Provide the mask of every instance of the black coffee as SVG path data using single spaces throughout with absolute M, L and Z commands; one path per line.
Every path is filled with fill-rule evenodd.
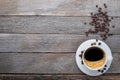
M 92 48 L 87 49 L 84 55 L 84 58 L 89 61 L 97 61 L 102 59 L 104 55 L 104 53 L 100 48 L 94 47 L 90 47 Z

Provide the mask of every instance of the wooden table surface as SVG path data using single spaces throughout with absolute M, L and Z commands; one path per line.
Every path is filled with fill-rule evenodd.
M 120 77 L 120 22 L 120 0 L 0 0 L 0 80 L 118 80 Z M 114 35 L 110 37 L 105 41 L 110 47 L 112 51 L 113 57 L 114 58 L 111 66 L 109 70 L 104 74 L 100 76 L 95 77 L 91 77 L 84 74 L 79 70 L 76 64 L 75 59 L 75 54 L 77 49 L 80 44 L 86 40 L 96 38 L 94 39 L 98 39 L 102 40 L 102 38 L 98 35 L 91 35 L 88 37 L 86 37 L 84 32 L 88 30 L 92 26 L 86 25 L 88 26 L 84 25 L 84 22 L 90 22 L 91 18 L 90 17 L 90 12 L 96 12 L 97 10 L 95 6 L 98 5 L 102 8 L 104 3 L 106 3 L 108 8 L 104 10 L 107 11 L 109 16 L 114 16 L 114 20 L 110 23 L 116 26 L 115 27 L 115 28 L 110 30 L 110 32 L 114 34 Z

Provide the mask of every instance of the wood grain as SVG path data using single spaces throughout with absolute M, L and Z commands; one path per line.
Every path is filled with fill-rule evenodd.
M 91 77 L 86 75 L 24 75 L 20 74 L 22 75 L 8 74 L 1 74 L 0 77 L 1 80 L 118 80 L 120 78 L 120 74 L 109 74 L 95 77 Z
M 63 53 L 59 52 L 61 53 L 28 53 L 30 54 L 26 53 L 0 53 L 0 73 L 31 73 L 48 74 L 66 74 L 64 73 L 72 74 L 76 74 L 78 73 L 83 74 L 78 68 L 75 61 L 75 53 Z M 112 64 L 110 68 L 106 73 L 120 73 L 120 62 L 119 64 L 120 59 L 120 55 L 119 55 L 120 53 L 113 53 L 113 59 L 114 57 Z
M 101 39 L 99 35 L 91 35 L 88 37 L 87 37 L 84 35 L 79 35 L 65 34 L 67 35 L 63 34 L 0 34 L 0 52 L 76 52 L 77 49 L 80 44 L 86 40 L 91 39 L 98 39 L 102 40 Z M 120 35 L 114 35 L 110 37 L 105 41 L 108 45 L 109 45 L 113 53 L 114 52 L 120 52 L 120 45 L 117 44 L 120 44 Z
M 57 17 L 43 16 L 0 16 L 0 33 L 31 33 L 29 34 L 33 33 L 48 34 L 85 34 L 86 31 L 88 31 L 88 29 L 93 28 L 92 26 L 88 25 L 91 20 L 91 18 L 89 17 L 59 17 L 55 16 Z M 110 33 L 117 34 L 117 35 L 120 34 L 120 17 L 114 17 L 114 20 L 112 21 L 110 25 L 115 25 L 115 28 L 110 28 Z M 84 22 L 87 22 L 87 25 L 84 25 Z
M 96 12 L 96 10 L 97 10 L 95 6 L 98 5 L 101 7 L 103 7 L 103 3 L 106 3 L 108 6 L 109 7 L 105 10 L 109 12 L 109 15 L 114 16 L 120 16 L 120 0 L 9 0 L 11 1 L 7 0 L 0 0 L 0 15 L 46 15 L 63 16 L 90 16 L 89 12 Z

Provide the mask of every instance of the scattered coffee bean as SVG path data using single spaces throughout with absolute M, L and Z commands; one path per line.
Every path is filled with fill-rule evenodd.
M 112 27 L 113 28 L 115 28 L 114 24 Z
M 82 60 L 81 62 L 83 64 L 84 64 Z
M 111 20 L 108 21 L 111 22 Z
M 88 37 L 89 32 L 85 32 L 86 36 Z
M 89 13 L 92 15 L 93 15 L 93 13 Z
M 104 13 L 107 14 L 107 12 Z
M 106 37 L 104 37 L 103 40 L 106 40 Z
M 81 54 L 78 56 L 82 58 L 82 54 Z
M 98 8 L 98 5 L 96 5 L 96 8 Z
M 100 41 L 98 44 L 99 45 L 101 45 Z
M 102 8 L 99 8 L 99 10 L 102 10 Z
M 93 45 L 96 45 L 96 43 L 93 43 Z
M 105 70 L 101 70 L 101 73 L 105 72 L 103 71 Z
M 93 21 L 89 22 L 89 26 L 90 25 L 94 27 L 94 29 L 89 29 L 89 30 L 85 32 L 86 36 L 88 37 L 89 34 L 100 34 L 100 36 L 101 36 L 103 40 L 105 40 L 110 36 L 112 36 L 110 32 L 109 34 L 110 29 L 110 25 L 111 27 L 110 23 L 113 19 L 113 17 L 109 18 L 109 17 L 106 11 L 102 11 L 104 10 L 100 7 L 99 8 L 97 4 L 96 7 L 98 8 L 98 12 L 94 13 L 89 13 L 91 14 L 91 18 L 92 20 Z M 104 2 L 104 7 L 107 8 L 107 6 Z M 84 24 L 86 25 L 86 21 Z M 116 26 L 112 26 L 113 28 Z
M 99 73 L 101 70 L 98 70 Z
M 106 68 L 102 68 L 105 70 L 106 70 Z
M 96 39 L 96 42 L 98 42 L 98 39 Z
M 84 51 L 81 51 L 81 53 L 84 53 Z
M 88 23 L 85 22 L 84 24 L 86 25 Z
M 113 19 L 113 17 L 110 18 Z
M 107 67 L 107 65 L 104 66 Z
M 93 43 L 91 43 L 91 46 L 93 46 Z

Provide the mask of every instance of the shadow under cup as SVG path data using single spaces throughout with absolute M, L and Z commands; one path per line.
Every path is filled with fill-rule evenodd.
M 106 54 L 105 53 L 101 48 L 97 47 L 91 47 L 89 48 L 85 51 L 85 52 L 83 56 L 83 61 L 86 67 L 88 67 L 88 68 L 93 70 L 97 70 L 101 68 L 105 65 L 106 61 Z

